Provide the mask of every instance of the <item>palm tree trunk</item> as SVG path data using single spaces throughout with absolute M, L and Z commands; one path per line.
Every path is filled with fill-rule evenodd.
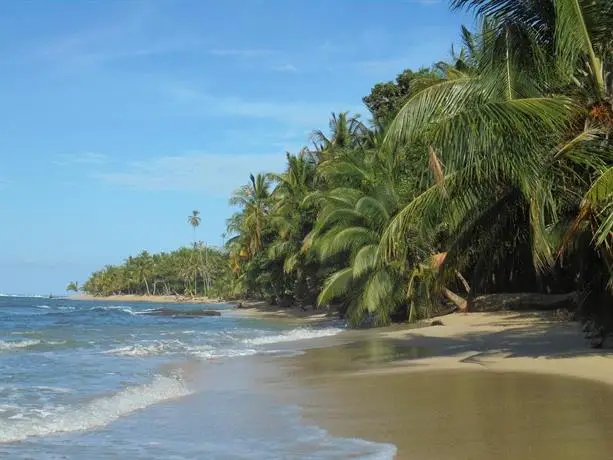
M 466 300 L 453 292 L 447 288 L 443 288 L 443 292 L 446 298 L 456 305 L 461 312 L 468 312 L 468 304 Z
M 463 285 L 465 289 L 467 294 L 471 292 L 470 286 L 466 279 L 463 276 L 457 269 L 455 272 L 457 276 Z

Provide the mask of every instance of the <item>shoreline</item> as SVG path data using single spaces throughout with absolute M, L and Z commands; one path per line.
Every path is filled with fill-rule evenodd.
M 595 350 L 590 348 L 578 322 L 560 322 L 547 312 L 497 312 L 493 313 L 456 313 L 439 318 L 444 325 L 413 328 L 396 327 L 362 331 L 319 340 L 315 348 L 306 349 L 304 354 L 288 359 L 281 365 L 293 385 L 303 388 L 305 395 L 298 396 L 298 404 L 303 407 L 305 419 L 314 422 L 336 436 L 353 436 L 377 442 L 392 443 L 399 449 L 396 458 L 452 458 L 453 449 L 437 451 L 434 456 L 426 442 L 410 436 L 414 421 L 410 404 L 402 405 L 402 401 L 414 386 L 424 393 L 419 398 L 426 398 L 429 409 L 436 413 L 450 411 L 445 417 L 462 419 L 455 407 L 470 394 L 491 391 L 495 384 L 484 385 L 484 381 L 503 386 L 508 392 L 489 397 L 496 403 L 504 405 L 510 393 L 521 399 L 521 382 L 532 381 L 544 393 L 539 396 L 542 402 L 551 388 L 583 388 L 583 394 L 603 394 L 613 401 L 613 350 Z M 424 428 L 417 427 L 424 437 L 433 435 Z M 461 391 L 453 386 L 454 378 L 460 382 Z M 466 458 L 492 458 L 490 454 Z M 463 444 L 464 440 L 460 435 L 454 442 Z M 416 400 L 412 404 L 427 404 Z M 437 423 L 446 423 L 444 417 Z M 471 411 L 469 406 L 461 410 Z
M 200 297 L 189 298 L 176 296 L 154 295 L 128 295 L 94 296 L 81 294 L 69 297 L 70 300 L 114 302 L 135 302 L 186 305 L 234 305 L 229 315 L 257 319 L 295 320 L 309 324 L 330 321 L 339 319 L 338 311 L 334 309 L 315 309 L 311 308 L 303 309 L 299 307 L 284 307 L 274 306 L 264 301 L 244 300 L 240 299 L 234 300 L 226 300 L 214 298 Z
M 221 299 L 217 299 L 202 297 L 195 297 L 193 298 L 169 295 L 140 295 L 128 294 L 105 296 L 94 296 L 86 294 L 77 294 L 67 297 L 71 300 L 90 301 L 99 301 L 108 302 L 112 301 L 133 302 L 156 303 L 196 304 L 230 304 L 235 302 L 228 302 Z

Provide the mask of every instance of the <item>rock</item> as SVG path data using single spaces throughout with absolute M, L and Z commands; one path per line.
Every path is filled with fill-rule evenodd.
M 430 325 L 431 326 L 442 326 L 445 324 L 440 320 L 433 320 Z
M 221 316 L 221 312 L 213 310 L 207 310 L 203 309 L 199 310 L 181 310 L 164 308 L 160 308 L 147 313 L 148 315 L 157 316 L 164 316 L 181 317 L 190 318 L 208 316 Z

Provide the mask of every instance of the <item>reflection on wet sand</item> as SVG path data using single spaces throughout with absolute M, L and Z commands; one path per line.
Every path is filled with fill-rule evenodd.
M 405 340 L 383 339 L 376 337 L 365 339 L 329 347 L 311 349 L 306 351 L 306 357 L 290 364 L 297 375 L 307 379 L 313 377 L 319 380 L 326 374 L 335 375 L 342 371 L 357 371 L 371 368 L 373 366 L 380 368 L 398 361 L 403 360 L 422 358 L 432 355 L 432 351 L 424 347 L 409 346 Z
M 299 396 L 307 418 L 328 429 L 335 435 L 355 436 L 374 441 L 392 443 L 398 447 L 398 459 L 475 460 L 505 459 L 566 460 L 588 458 L 610 458 L 613 451 L 613 389 L 607 385 L 579 379 L 524 373 L 505 373 L 486 370 L 377 373 L 377 369 L 392 366 L 395 361 L 428 356 L 430 350 L 407 346 L 401 341 L 375 339 L 333 347 L 308 350 L 304 355 L 288 360 L 284 367 L 303 389 Z M 368 368 L 371 372 L 352 372 Z

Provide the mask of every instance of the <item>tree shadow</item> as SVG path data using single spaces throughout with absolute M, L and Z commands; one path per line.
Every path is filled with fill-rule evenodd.
M 542 317 L 542 315 L 533 313 L 517 313 L 501 319 L 500 315 L 492 314 L 492 321 L 483 325 L 505 327 L 503 330 L 489 331 L 478 330 L 448 337 L 420 334 L 419 330 L 408 331 L 403 340 L 406 346 L 414 346 L 425 347 L 432 351 L 430 356 L 439 357 L 475 353 L 462 361 L 466 362 L 480 362 L 489 356 L 522 357 L 556 359 L 580 356 L 600 356 L 613 357 L 613 349 L 592 349 L 581 331 L 579 323 L 573 322 L 559 322 L 543 319 L 542 321 L 527 323 L 526 318 Z M 434 327 L 447 327 L 443 325 Z

